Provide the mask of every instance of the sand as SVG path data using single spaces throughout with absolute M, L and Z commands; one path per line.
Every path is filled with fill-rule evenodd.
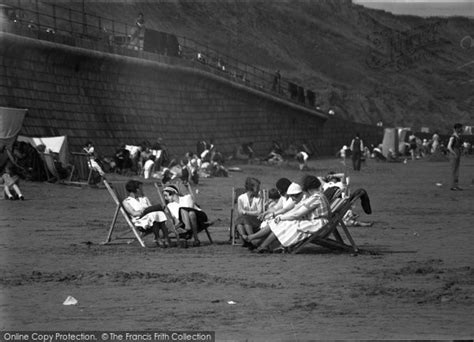
M 141 248 L 137 243 L 102 246 L 114 212 L 114 203 L 104 188 L 74 187 L 57 184 L 25 182 L 20 183 L 27 201 L 0 201 L 0 328 L 30 330 L 215 330 L 217 340 L 372 339 L 465 339 L 474 337 L 474 248 L 474 185 L 474 157 L 462 159 L 461 180 L 462 192 L 448 191 L 449 164 L 445 162 L 412 161 L 391 164 L 369 161 L 358 174 L 347 167 L 352 189 L 365 188 L 371 199 L 373 214 L 368 216 L 357 206 L 361 219 L 374 222 L 373 228 L 352 227 L 351 231 L 358 246 L 370 252 L 357 255 L 335 252 L 319 247 L 310 248 L 300 255 L 256 255 L 239 246 L 231 246 L 228 241 L 232 186 L 242 186 L 247 176 L 255 176 L 269 189 L 281 175 L 296 180 L 303 174 L 293 165 L 277 168 L 265 165 L 239 165 L 244 172 L 232 172 L 230 178 L 204 178 L 199 186 L 198 201 L 212 219 L 222 219 L 210 230 L 216 244 L 210 245 L 203 233 L 201 247 L 184 249 Z M 324 175 L 331 170 L 341 171 L 345 169 L 337 159 L 311 161 L 311 174 Z M 78 299 L 78 305 L 62 305 L 68 295 Z M 157 197 L 152 186 L 146 186 L 146 193 L 156 202 Z M 152 245 L 152 237 L 147 237 L 147 244 Z

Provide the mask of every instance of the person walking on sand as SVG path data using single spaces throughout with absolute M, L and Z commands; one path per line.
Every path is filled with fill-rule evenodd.
M 451 186 L 450 190 L 455 191 L 461 191 L 462 189 L 458 186 L 459 180 L 459 171 L 461 156 L 461 152 L 462 142 L 460 136 L 464 126 L 460 123 L 456 123 L 453 128 L 453 133 L 450 138 L 448 144 L 447 148 L 449 152 L 450 161 L 451 165 Z
M 357 132 L 354 138 L 351 142 L 350 148 L 352 152 L 352 157 L 353 169 L 356 171 L 360 171 L 361 166 L 362 152 L 364 148 L 363 142 L 358 133 Z

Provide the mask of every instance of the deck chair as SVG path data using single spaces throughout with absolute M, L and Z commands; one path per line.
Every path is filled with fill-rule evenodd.
M 75 152 L 71 152 L 72 157 L 72 161 L 73 168 L 69 180 L 70 183 L 75 183 L 79 185 L 90 185 L 93 174 L 93 170 L 88 165 L 89 156 L 85 153 Z
M 299 253 L 302 249 L 310 244 L 314 244 L 338 250 L 349 251 L 357 254 L 359 250 L 352 237 L 347 227 L 344 223 L 343 219 L 348 210 L 360 199 L 364 212 L 368 214 L 372 212 L 369 198 L 366 191 L 363 189 L 355 190 L 350 197 L 344 198 L 336 198 L 331 203 L 331 216 L 328 223 L 322 228 L 304 240 L 291 247 L 290 249 L 293 254 Z M 338 229 L 341 229 L 346 238 L 346 242 L 343 238 Z
M 185 241 L 190 238 L 190 234 L 182 234 L 178 233 L 178 228 L 184 228 L 179 224 L 175 226 L 174 221 L 170 212 L 166 206 L 166 203 L 163 196 L 163 191 L 164 185 L 160 182 L 153 182 L 154 185 L 158 193 L 161 203 L 165 208 L 165 213 L 168 218 L 168 222 L 167 226 L 171 231 L 170 238 L 175 238 L 179 246 L 181 240 Z M 208 229 L 210 227 L 215 224 L 216 221 L 209 221 L 205 222 L 203 230 L 206 234 L 210 244 L 213 244 L 213 241 Z M 177 185 L 180 192 L 182 191 L 183 187 L 185 187 L 191 196 L 194 202 L 196 203 L 194 190 L 191 187 L 189 183 Z
M 55 181 L 60 181 L 60 178 L 58 173 L 54 162 L 54 158 L 53 154 L 49 153 L 43 152 L 40 155 L 44 163 L 45 172 L 47 176 L 47 180 L 48 182 Z
M 340 197 L 342 193 L 342 191 L 339 187 L 335 186 L 334 186 L 327 188 L 324 192 L 324 194 L 326 197 L 329 203 L 332 203 L 335 199 Z
M 235 242 L 238 237 L 238 231 L 236 231 L 235 226 L 235 218 L 237 211 L 237 201 L 238 197 L 246 192 L 246 188 L 234 188 L 233 186 L 232 191 L 232 204 L 230 214 L 230 221 L 229 238 L 231 242 L 231 245 L 235 245 L 237 243 Z
M 123 216 L 130 230 L 127 230 L 121 234 L 116 237 L 115 240 L 124 239 L 128 240 L 128 243 L 132 243 L 135 238 L 139 242 L 142 247 L 146 247 L 142 235 L 132 222 L 130 216 L 123 207 L 122 202 L 127 196 L 127 192 L 125 188 L 125 182 L 119 182 L 110 184 L 106 179 L 102 179 L 105 186 L 116 205 L 116 207 L 112 222 L 108 232 L 106 240 L 101 244 L 110 244 L 112 241 L 112 236 L 115 229 L 119 213 Z M 134 234 L 130 237 L 130 232 Z

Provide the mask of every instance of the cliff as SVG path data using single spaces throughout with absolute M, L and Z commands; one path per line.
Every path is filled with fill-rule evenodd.
M 243 61 L 273 71 L 279 68 L 283 77 L 293 79 L 307 88 L 316 90 L 318 105 L 325 109 L 333 108 L 338 116 L 358 122 L 374 124 L 380 120 L 386 125 L 412 126 L 416 129 L 425 126 L 446 131 L 454 121 L 474 124 L 474 64 L 465 65 L 474 59 L 474 49 L 461 45 L 461 39 L 474 33 L 474 21 L 461 17 L 425 19 L 413 16 L 396 16 L 383 11 L 370 9 L 344 1 L 195 1 L 118 1 L 110 2 L 85 1 L 86 11 L 125 22 L 133 23 L 138 12 L 144 12 L 147 27 L 185 36 L 230 54 Z M 79 9 L 82 5 L 73 2 L 69 5 Z

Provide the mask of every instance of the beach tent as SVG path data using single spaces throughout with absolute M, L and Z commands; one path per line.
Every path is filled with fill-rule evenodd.
M 27 109 L 10 108 L 6 107 L 0 107 L 0 150 L 2 150 L 5 145 L 11 151 L 14 142 L 21 129 Z
M 58 153 L 59 160 L 64 167 L 68 164 L 69 153 L 68 152 L 67 136 L 45 137 L 28 137 L 19 135 L 17 140 L 29 143 L 36 148 L 41 145 L 45 145 L 45 152 L 49 152 Z
M 382 154 L 387 158 L 390 149 L 399 154 L 405 154 L 406 144 L 407 139 L 408 141 L 408 134 L 411 129 L 409 128 L 385 128 L 383 140 L 382 145 Z
M 399 137 L 397 128 L 385 128 L 384 133 L 384 135 L 382 145 L 382 153 L 386 158 L 391 148 L 394 152 L 398 152 L 398 139 Z

